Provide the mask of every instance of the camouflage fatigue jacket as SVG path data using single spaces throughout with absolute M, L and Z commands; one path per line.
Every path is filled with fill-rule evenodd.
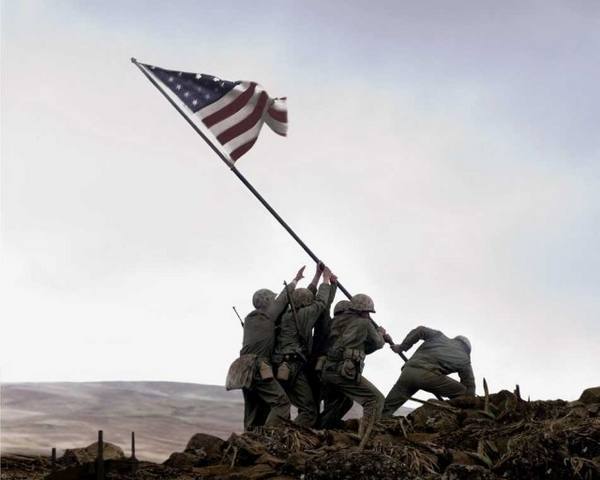
M 420 340 L 424 341 L 404 366 L 421 368 L 445 375 L 457 372 L 462 383 L 467 389 L 467 394 L 474 395 L 475 391 L 475 385 L 470 356 L 465 349 L 461 341 L 449 338 L 440 331 L 420 326 L 410 332 L 399 346 L 404 351 L 409 349 Z
M 329 342 L 329 347 L 327 353 L 328 359 L 338 361 L 343 359 L 344 351 L 349 349 L 358 350 L 366 355 L 384 347 L 385 342 L 382 335 L 378 332 L 370 318 L 360 316 L 352 312 L 347 312 L 335 316 L 332 320 Z

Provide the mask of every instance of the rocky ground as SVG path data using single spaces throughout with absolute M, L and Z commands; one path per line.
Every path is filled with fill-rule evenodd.
M 585 391 L 578 401 L 524 401 L 518 394 L 502 391 L 485 398 L 461 399 L 434 405 L 425 405 L 407 416 L 382 422 L 377 426 L 367 447 L 359 452 L 356 420 L 347 421 L 345 430 L 321 431 L 299 428 L 294 425 L 231 436 L 226 441 L 207 434 L 194 434 L 183 452 L 174 452 L 165 463 L 136 462 L 126 458 L 119 447 L 106 444 L 104 468 L 107 479 L 162 479 L 185 480 L 214 479 L 303 479 L 307 480 L 344 479 L 470 480 L 531 479 L 600 479 L 600 386 Z M 54 473 L 49 458 L 9 455 L 2 457 L 2 480 L 38 479 L 61 480 L 96 478 L 94 458 L 98 445 L 92 445 L 85 449 L 67 450 L 57 462 Z

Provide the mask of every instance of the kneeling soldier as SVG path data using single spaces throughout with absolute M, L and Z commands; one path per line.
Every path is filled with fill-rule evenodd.
M 382 327 L 376 328 L 369 315 L 375 312 L 373 301 L 369 296 L 362 294 L 357 294 L 352 299 L 349 312 L 335 316 L 331 328 L 330 346 L 322 373 L 322 379 L 326 387 L 332 394 L 347 397 L 361 405 L 363 409 L 363 416 L 359 433 L 362 438 L 361 447 L 365 443 L 375 422 L 380 417 L 384 402 L 384 398 L 380 391 L 370 382 L 362 376 L 365 356 L 383 347 L 385 331 Z M 331 402 L 324 411 L 322 417 L 323 425 L 334 425 L 341 421 L 342 410 L 337 402 Z
M 403 367 L 401 375 L 386 397 L 383 415 L 390 416 L 412 396 L 419 390 L 423 390 L 439 396 L 453 398 L 464 395 L 475 395 L 474 377 L 470 359 L 471 345 L 469 340 L 463 336 L 458 336 L 452 339 L 447 337 L 440 331 L 421 326 L 414 329 L 409 333 L 401 344 L 392 346 L 392 350 L 399 354 L 410 349 L 418 340 L 425 340 Z M 460 383 L 446 375 L 456 372 L 460 375 Z

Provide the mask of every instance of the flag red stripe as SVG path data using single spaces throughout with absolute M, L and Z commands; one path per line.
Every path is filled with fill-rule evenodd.
M 209 128 L 230 116 L 234 114 L 246 105 L 253 95 L 257 85 L 254 81 L 247 90 L 226 106 L 203 119 L 203 123 Z
M 234 162 L 235 161 L 249 150 L 253 146 L 256 141 L 258 137 L 255 137 L 254 139 L 239 147 L 233 151 L 230 155 L 230 156 Z
M 261 118 L 268 99 L 267 93 L 263 91 L 261 94 L 256 106 L 252 113 L 238 124 L 234 125 L 219 135 L 217 138 L 222 145 L 224 145 L 231 140 L 253 127 Z
M 272 109 L 274 108 L 269 108 L 268 112 L 270 116 L 274 118 L 276 120 L 283 123 L 287 123 L 287 111 L 283 111 Z

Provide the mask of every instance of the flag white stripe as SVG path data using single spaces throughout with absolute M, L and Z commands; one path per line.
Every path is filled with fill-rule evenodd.
M 271 107 L 275 110 L 283 112 L 287 111 L 287 103 L 286 99 L 278 98 L 274 99 L 272 104 Z
M 228 117 L 216 124 L 210 127 L 211 130 L 216 137 L 231 127 L 241 122 L 253 112 L 259 99 L 261 94 L 264 90 L 257 85 L 254 95 L 250 98 L 248 102 L 244 107 L 234 114 Z
M 196 112 L 196 116 L 202 119 L 206 117 L 215 113 L 228 105 L 232 102 L 249 88 L 251 84 L 250 82 L 242 82 L 241 84 L 237 85 L 229 92 L 221 98 L 215 102 L 208 105 Z
M 284 123 L 277 120 L 270 116 L 267 111 L 267 113 L 265 116 L 265 123 L 274 131 L 278 133 L 283 135 L 287 135 L 288 126 L 287 123 Z

